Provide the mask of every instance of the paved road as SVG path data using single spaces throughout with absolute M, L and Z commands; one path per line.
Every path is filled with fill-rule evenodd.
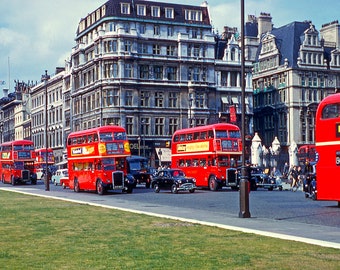
M 35 186 L 27 185 L 11 186 L 0 183 L 1 189 L 23 192 L 40 196 L 51 196 L 58 199 L 84 202 L 85 203 L 158 216 L 167 217 L 214 226 L 286 239 L 300 241 L 328 247 L 340 248 L 340 210 L 336 202 L 314 201 L 305 198 L 302 192 L 278 191 L 272 191 L 260 190 L 250 193 L 249 200 L 251 218 L 239 218 L 239 193 L 228 190 L 217 192 L 198 190 L 192 194 L 186 193 L 172 194 L 166 191 L 156 194 L 151 190 L 139 187 L 131 194 L 122 194 L 118 192 L 113 192 L 103 196 L 87 192 L 75 193 L 68 189 L 64 190 L 60 187 L 50 186 L 50 191 L 45 191 L 43 183 L 39 183 Z

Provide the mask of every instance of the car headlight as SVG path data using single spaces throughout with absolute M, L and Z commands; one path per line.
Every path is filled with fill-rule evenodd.
M 180 180 L 176 181 L 179 183 L 177 184 L 182 184 L 182 181 Z

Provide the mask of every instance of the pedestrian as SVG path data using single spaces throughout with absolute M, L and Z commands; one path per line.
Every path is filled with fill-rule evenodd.
M 297 166 L 293 166 L 293 167 L 290 172 L 291 182 L 291 190 L 295 192 L 297 189 L 298 175 L 298 171 Z

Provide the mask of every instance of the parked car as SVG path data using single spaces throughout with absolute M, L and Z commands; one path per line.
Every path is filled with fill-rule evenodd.
M 196 179 L 191 177 L 186 177 L 184 172 L 182 170 L 178 169 L 163 169 L 159 171 L 158 171 L 154 177 L 151 183 L 151 187 L 153 188 L 156 193 L 159 193 L 161 189 L 169 190 L 173 193 L 178 193 L 178 191 L 188 191 L 191 193 L 195 192 L 196 186 Z
M 275 177 L 271 177 L 268 173 L 264 172 L 261 168 L 256 167 L 252 167 L 251 170 L 251 182 L 250 184 L 251 190 L 257 190 L 257 188 L 262 188 L 267 189 L 271 191 L 275 188 L 277 188 L 282 191 L 282 186 L 281 181 L 280 181 Z
M 66 187 L 69 187 L 69 176 L 67 175 L 68 176 L 64 176 L 60 178 L 60 185 L 64 188 L 62 189 L 66 189 Z
M 67 177 L 68 179 L 68 170 L 66 169 L 59 169 L 53 174 L 51 179 L 53 184 L 56 185 L 61 185 L 61 181 L 60 183 L 61 178 Z

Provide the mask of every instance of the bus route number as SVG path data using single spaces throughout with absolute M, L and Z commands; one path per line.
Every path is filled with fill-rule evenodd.
M 340 166 L 340 151 L 336 151 L 336 165 L 339 166 Z

